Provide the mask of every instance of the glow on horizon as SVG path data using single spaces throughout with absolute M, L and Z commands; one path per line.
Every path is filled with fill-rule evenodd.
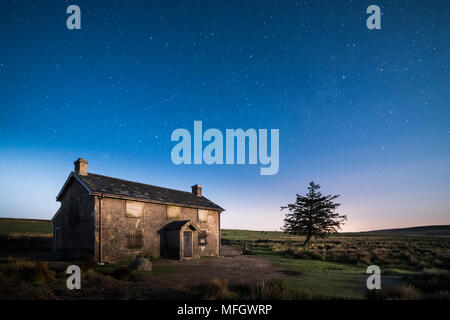
M 347 184 L 341 184 L 341 196 L 339 200 L 342 204 L 340 211 L 348 215 L 348 220 L 341 232 L 352 232 L 429 225 L 443 225 L 450 224 L 450 219 L 446 208 L 450 208 L 450 200 L 443 201 L 443 194 L 425 193 L 421 190 L 392 193 L 391 188 L 398 189 L 399 185 L 391 185 L 400 177 L 392 175 L 392 181 L 380 178 L 386 189 L 379 189 L 375 184 L 361 188 L 357 183 L 359 179 L 370 179 L 358 175 L 358 180 L 347 175 Z M 0 192 L 2 196 L 0 201 L 1 217 L 51 219 L 59 206 L 55 197 L 73 167 L 71 154 L 60 159 L 54 158 L 41 158 L 38 153 L 29 152 L 29 157 L 16 158 L 17 154 L 1 154 L 0 171 L 2 178 L 0 182 Z M 255 189 L 246 191 L 246 183 L 241 181 L 233 189 L 228 185 L 223 186 L 218 183 L 203 183 L 205 195 L 226 209 L 221 220 L 223 229 L 240 229 L 270 231 L 280 231 L 284 215 L 279 206 L 292 202 L 296 192 L 305 194 L 307 178 L 302 178 L 305 182 L 299 188 L 289 185 L 285 189 L 265 190 Z M 115 161 L 92 158 L 87 171 L 188 191 L 191 184 L 195 182 L 190 175 L 175 177 L 162 173 L 156 174 L 141 164 L 128 163 L 125 171 L 122 158 Z M 336 194 L 339 188 L 335 180 L 340 176 L 331 178 L 329 184 L 322 184 L 322 192 L 328 194 Z M 364 188 L 373 190 L 365 194 Z M 25 149 L 19 155 L 25 155 Z M 379 202 L 377 198 L 386 199 Z M 184 179 L 191 182 L 183 183 Z M 102 163 L 108 166 L 102 168 Z M 409 179 L 406 184 L 412 183 Z M 377 182 L 375 177 L 370 177 Z M 429 202 L 424 202 L 424 197 Z

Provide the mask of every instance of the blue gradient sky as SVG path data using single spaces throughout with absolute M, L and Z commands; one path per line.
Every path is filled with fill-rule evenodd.
M 443 1 L 146 1 L 17 1 L 0 2 L 0 217 L 51 218 L 58 206 L 54 199 L 78 157 L 87 158 L 91 172 L 184 190 L 196 183 L 204 185 L 204 194 L 226 209 L 222 219 L 222 227 L 276 230 L 283 224 L 279 207 L 295 200 L 295 193 L 304 193 L 308 182 L 312 180 L 322 185 L 323 193 L 341 194 L 342 210 L 349 218 L 345 231 L 450 223 L 450 38 L 449 1 Z M 259 176 L 259 165 L 231 166 L 175 166 L 170 159 L 172 131 L 177 128 L 193 130 L 193 120 L 202 120 L 204 129 L 251 128 L 280 128 L 280 170 L 276 176 Z M 371 4 L 378 4 L 383 11 L 382 30 L 370 31 L 365 27 L 365 9 Z M 66 7 L 78 3 L 82 13 L 82 31 L 66 29 Z

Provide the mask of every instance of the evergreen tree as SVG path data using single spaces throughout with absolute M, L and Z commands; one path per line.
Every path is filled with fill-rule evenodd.
M 347 215 L 341 215 L 335 211 L 341 204 L 333 201 L 340 195 L 331 195 L 323 196 L 319 190 L 321 186 L 310 181 L 308 189 L 308 193 L 304 196 L 297 194 L 297 198 L 295 203 L 281 207 L 281 210 L 288 209 L 289 213 L 285 215 L 283 231 L 287 233 L 297 235 L 302 235 L 306 236 L 305 245 L 309 242 L 312 237 L 316 237 L 322 238 L 331 233 L 337 233 L 341 226 L 347 219 Z

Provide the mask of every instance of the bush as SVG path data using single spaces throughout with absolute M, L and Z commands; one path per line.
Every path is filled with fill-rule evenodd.
M 396 285 L 391 287 L 387 289 L 377 290 L 369 290 L 366 297 L 370 300 L 420 300 L 422 297 L 421 293 L 414 287 L 410 285 L 405 284 L 401 285 Z
M 309 293 L 299 291 L 294 294 L 291 294 L 285 290 L 281 280 L 264 280 L 252 285 L 248 284 L 244 284 L 229 286 L 228 280 L 220 279 L 212 279 L 203 290 L 203 298 L 209 300 L 228 300 L 233 299 L 248 300 L 246 299 L 255 300 L 279 300 L 292 298 L 304 300 L 311 299 L 311 294 Z
M 228 284 L 228 280 L 224 279 L 212 279 L 208 284 L 205 291 L 205 299 L 210 300 L 227 300 L 232 299 L 235 295 L 234 293 L 230 291 Z
M 132 271 L 125 267 L 120 267 L 116 269 L 115 270 L 112 274 L 112 277 L 118 280 L 125 280 L 123 281 L 131 280 L 133 275 Z
M 422 272 L 422 277 L 426 280 L 437 281 L 435 282 L 442 281 L 450 281 L 450 272 L 447 270 L 440 269 L 436 268 L 425 268 Z
M 284 288 L 281 282 L 276 280 L 270 279 L 272 280 L 264 280 L 259 282 L 251 287 L 251 299 L 256 300 L 279 300 L 283 299 L 285 295 Z
M 436 300 L 450 300 L 450 292 L 447 290 L 441 290 L 443 291 L 438 291 L 434 292 L 426 298 Z
M 12 253 L 23 252 L 51 252 L 52 248 L 52 236 L 24 235 L 8 235 L 0 234 L 0 254 L 5 256 Z
M 293 300 L 312 300 L 313 298 L 312 292 L 308 291 L 304 291 L 300 289 L 298 289 L 292 294 L 291 294 L 289 298 Z
M 450 288 L 450 271 L 436 268 L 425 268 L 420 275 L 412 278 L 411 281 L 415 286 L 419 288 L 424 292 L 432 296 L 437 292 L 446 291 Z
M 6 278 L 14 282 L 26 282 L 41 283 L 48 280 L 52 279 L 55 273 L 48 269 L 48 263 L 46 262 L 26 260 L 24 259 L 18 259 L 14 260 L 10 260 L 9 264 L 6 269 Z
M 276 252 L 283 252 L 287 250 L 287 246 L 282 244 L 276 243 L 270 247 L 271 251 Z

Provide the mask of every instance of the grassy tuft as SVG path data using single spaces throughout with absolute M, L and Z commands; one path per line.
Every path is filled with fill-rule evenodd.
M 217 279 L 217 278 L 211 280 L 206 287 L 205 294 L 205 299 L 208 300 L 228 300 L 234 298 L 235 298 L 236 294 L 230 291 L 228 280 L 224 279 Z
M 264 280 L 259 282 L 251 287 L 251 296 L 252 300 L 278 300 L 283 299 L 286 295 L 284 288 L 281 281 L 271 279 L 269 280 Z
M 10 281 L 18 283 L 18 282 L 22 282 L 41 283 L 50 280 L 54 278 L 54 271 L 49 270 L 47 262 L 27 260 L 25 259 L 9 259 L 7 265 L 4 270 L 6 278 Z
M 391 287 L 387 289 L 377 290 L 369 290 L 366 297 L 370 300 L 419 300 L 422 298 L 422 294 L 416 288 L 411 285 L 407 284 L 403 284 L 401 285 L 396 285 Z

